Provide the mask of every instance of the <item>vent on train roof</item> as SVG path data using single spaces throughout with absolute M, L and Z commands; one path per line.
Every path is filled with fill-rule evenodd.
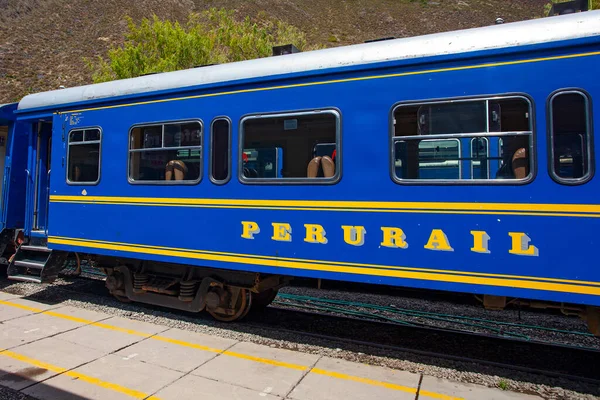
M 302 52 L 292 44 L 287 44 L 285 45 L 275 46 L 272 48 L 273 54 L 273 56 L 277 56 L 296 53 Z
M 216 63 L 212 63 L 208 64 L 203 64 L 195 65 L 191 68 L 198 68 L 210 66 L 217 65 Z
M 393 37 L 388 37 L 373 39 L 364 41 L 364 43 L 370 43 L 374 42 L 390 40 L 395 39 L 395 37 L 391 36 Z
M 554 3 L 549 11 L 548 16 L 554 16 L 559 15 L 570 14 L 578 12 L 588 11 L 589 3 L 588 5 L 588 0 L 572 0 L 568 1 L 559 3 Z

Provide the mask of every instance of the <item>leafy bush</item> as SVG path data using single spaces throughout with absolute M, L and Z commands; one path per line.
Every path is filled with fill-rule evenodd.
M 143 19 L 138 26 L 131 18 L 127 18 L 128 26 L 124 44 L 109 50 L 107 59 L 100 57 L 94 60 L 86 60 L 95 83 L 138 76 L 151 73 L 179 70 L 202 65 L 223 63 L 270 56 L 273 46 L 291 43 L 301 50 L 310 50 L 304 33 L 295 27 L 280 21 L 275 21 L 262 14 L 254 21 L 247 17 L 242 22 L 235 19 L 232 11 L 214 8 L 201 13 L 191 13 L 186 24 L 160 20 L 156 15 L 151 19 Z

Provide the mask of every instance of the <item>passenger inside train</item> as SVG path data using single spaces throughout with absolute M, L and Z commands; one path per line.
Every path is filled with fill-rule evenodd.
M 312 112 L 289 115 L 261 116 L 246 118 L 242 123 L 244 177 L 249 179 L 258 178 L 268 179 L 287 178 L 332 178 L 336 173 L 336 151 L 337 147 L 336 142 L 339 129 L 338 117 L 335 113 L 323 112 Z
M 397 180 L 463 180 L 526 179 L 529 175 L 530 166 L 529 153 L 532 137 L 530 102 L 525 97 L 508 97 L 500 99 L 490 99 L 418 104 L 401 104 L 394 110 L 394 171 Z
M 132 183 L 144 183 L 177 181 L 195 183 L 200 179 L 200 162 L 202 147 L 202 124 L 197 121 L 157 124 L 134 127 L 131 131 L 130 136 L 129 163 L 129 178 Z

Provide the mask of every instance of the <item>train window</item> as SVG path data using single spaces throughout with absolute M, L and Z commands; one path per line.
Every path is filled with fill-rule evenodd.
M 490 162 L 489 159 L 489 139 L 486 137 L 480 137 L 470 139 L 471 147 L 471 177 L 474 179 L 489 179 Z M 499 142 L 498 147 L 502 146 Z
M 340 179 L 340 114 L 334 110 L 320 110 L 316 111 L 266 115 L 254 115 L 243 118 L 241 123 L 239 173 L 241 181 L 247 183 L 271 182 L 286 183 L 333 183 Z
M 165 123 L 134 126 L 130 131 L 129 158 L 129 181 L 133 183 L 174 184 L 194 184 L 200 182 L 201 172 L 202 144 L 202 123 L 198 121 L 182 121 Z
M 531 103 L 524 96 L 508 96 L 489 98 L 401 104 L 393 109 L 392 154 L 392 176 L 396 182 L 457 182 L 461 183 L 526 181 L 531 178 L 532 162 L 531 151 L 533 144 Z
M 217 184 L 224 184 L 230 179 L 230 150 L 231 128 L 230 120 L 226 118 L 216 118 L 211 125 L 211 151 L 210 176 L 212 181 Z
M 549 129 L 550 137 L 550 173 L 557 182 L 569 184 L 579 184 L 587 182 L 592 176 L 593 168 L 590 103 L 588 96 L 579 91 L 573 90 L 557 92 L 551 97 L 549 102 L 551 118 Z
M 97 128 L 90 128 L 86 129 L 81 129 L 70 131 L 68 136 L 67 175 L 67 183 L 72 184 L 96 184 L 99 182 L 100 168 L 101 131 Z

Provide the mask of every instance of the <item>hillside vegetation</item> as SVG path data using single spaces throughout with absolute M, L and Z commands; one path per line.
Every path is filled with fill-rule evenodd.
M 135 23 L 157 14 L 159 18 L 186 23 L 190 12 L 200 12 L 211 7 L 225 8 L 233 11 L 236 18 L 258 18 L 262 13 L 292 25 L 304 32 L 308 45 L 330 47 L 362 42 L 366 40 L 392 36 L 403 37 L 489 25 L 499 16 L 508 22 L 541 17 L 547 0 L 340 0 L 333 2 L 326 0 L 205 0 L 105 0 L 101 1 L 83 0 L 68 2 L 61 0 L 0 0 L 0 102 L 18 101 L 24 94 L 57 88 L 61 85 L 71 87 L 93 82 L 91 72 L 83 59 L 105 56 L 110 48 L 123 42 L 129 16 Z

